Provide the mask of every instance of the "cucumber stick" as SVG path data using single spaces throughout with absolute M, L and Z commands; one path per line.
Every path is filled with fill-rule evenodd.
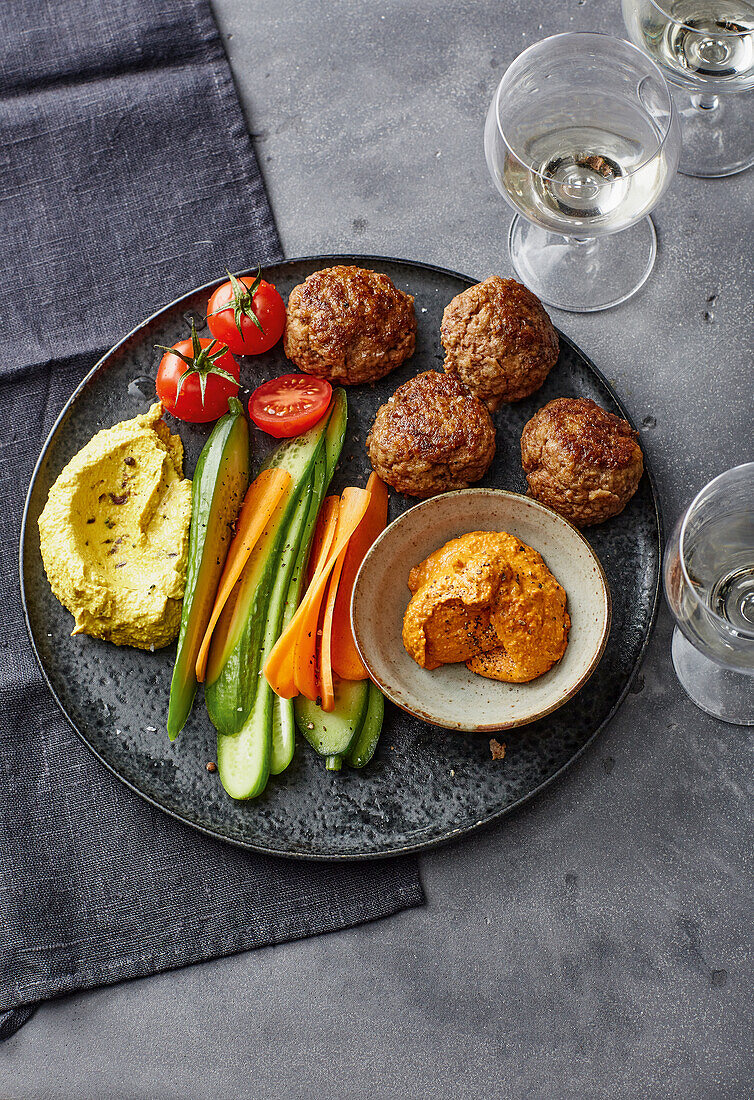
M 264 677 L 262 670 L 266 657 L 279 635 L 283 604 L 292 570 L 296 563 L 300 539 L 311 507 L 313 480 L 310 476 L 299 496 L 288 531 L 282 528 L 283 546 L 279 535 L 274 544 L 271 560 L 278 562 L 278 571 L 269 590 L 266 609 L 261 598 L 254 603 L 246 630 L 242 635 L 229 666 L 233 670 L 249 653 L 250 637 L 262 636 L 261 645 L 251 651 L 250 707 L 247 711 L 243 695 L 231 693 L 230 711 L 219 708 L 209 712 L 218 730 L 217 741 L 218 768 L 225 789 L 232 797 L 240 799 L 254 797 L 264 789 L 271 769 L 283 770 L 281 763 L 283 756 L 279 747 L 273 759 L 273 720 L 275 695 Z M 241 719 L 240 728 L 228 733 L 220 728 L 220 723 L 227 715 L 231 727 L 238 722 L 237 714 Z M 208 694 L 208 710 L 216 699 L 211 688 Z M 239 678 L 228 675 L 229 686 L 239 683 Z M 223 697 L 223 706 L 228 707 L 228 691 Z M 239 700 L 235 711 L 232 703 Z
M 263 790 L 270 770 L 282 771 L 292 757 L 292 717 L 283 700 L 278 704 L 263 675 L 263 667 L 270 650 L 298 604 L 316 518 L 345 437 L 346 405 L 344 392 L 338 390 L 326 424 L 318 424 L 303 435 L 285 442 L 269 458 L 266 465 L 284 467 L 291 475 L 290 495 L 284 507 L 278 510 L 277 529 L 269 534 L 269 543 L 250 559 L 229 603 L 229 629 L 220 660 L 208 666 L 208 681 L 205 692 L 209 713 L 218 730 L 218 766 L 225 789 L 235 798 L 251 798 Z M 273 757 L 273 723 L 279 728 Z
M 309 505 L 308 513 L 299 533 L 300 514 L 293 518 L 286 549 L 294 542 L 294 529 L 297 537 L 297 551 L 293 568 L 289 569 L 282 562 L 269 605 L 266 636 L 260 656 L 260 672 L 274 644 L 293 616 L 300 602 L 312 540 L 320 508 L 342 450 L 347 422 L 347 399 L 344 391 L 338 388 L 334 395 L 333 406 L 325 428 L 324 449 L 315 460 L 311 486 L 308 497 Z M 257 698 L 254 709 L 254 721 L 267 725 L 269 712 L 272 745 L 269 768 L 271 774 L 281 774 L 292 762 L 295 746 L 295 726 L 293 700 L 280 698 L 272 692 L 263 675 L 257 675 Z M 271 466 L 284 464 L 290 470 L 290 456 L 286 456 L 284 447 L 270 455 L 266 465 Z
M 292 700 L 282 698 L 273 694 L 272 705 L 272 746 L 270 766 L 270 773 L 274 775 L 282 773 L 289 765 L 293 758 L 295 746 L 295 724 Z
M 317 518 L 327 486 L 325 481 L 328 465 L 324 450 L 318 457 L 313 476 L 313 487 L 309 510 L 301 536 L 297 558 L 289 580 L 278 628 L 272 644 L 288 625 L 299 604 Z M 285 699 L 273 694 L 273 750 L 271 768 L 272 774 L 280 774 L 291 762 L 295 748 L 295 722 L 292 699 Z M 270 689 L 265 680 L 263 688 L 260 682 L 260 690 Z M 272 646 L 264 654 L 265 661 Z
M 187 573 L 179 637 L 170 693 L 167 727 L 170 739 L 174 740 L 184 726 L 192 707 L 197 688 L 195 673 L 196 658 L 211 614 L 220 577 L 230 543 L 230 535 L 249 482 L 249 431 L 241 404 L 236 398 L 230 398 L 228 413 L 217 422 L 201 454 L 195 470 L 192 487 L 192 515 L 190 528 Z
M 370 681 L 368 703 L 365 717 L 360 729 L 346 756 L 346 761 L 351 767 L 361 768 L 370 762 L 376 749 L 381 733 L 384 716 L 384 696 L 378 687 Z
M 304 482 L 273 518 L 253 551 L 231 596 L 225 618 L 218 621 L 219 634 L 211 649 L 205 688 L 205 696 L 209 714 L 219 732 L 230 735 L 238 731 L 251 711 L 262 668 L 262 655 L 268 623 L 268 609 L 273 592 L 279 587 L 281 573 L 290 573 L 294 565 L 301 525 L 301 512 L 306 517 L 311 489 L 311 478 L 306 478 Z
M 290 622 L 301 600 L 311 546 L 320 509 L 341 453 L 347 424 L 347 406 L 345 392 L 339 388 L 334 395 L 333 407 L 326 427 L 323 453 L 318 456 L 313 475 L 314 483 L 310 509 L 300 541 L 297 559 L 290 578 L 278 637 Z M 280 700 L 288 703 L 292 706 L 292 700 Z
M 384 695 L 371 681 L 348 681 L 335 679 L 335 709 L 331 712 L 323 712 L 320 707 L 301 696 L 293 700 L 296 723 L 302 734 L 318 754 L 325 757 L 327 770 L 340 770 L 343 759 L 353 768 L 362 768 L 372 759 L 380 737 L 384 716 Z
M 251 711 L 262 666 L 261 656 L 270 598 L 282 571 L 296 568 L 301 524 L 308 521 L 309 507 L 301 504 L 301 496 L 311 491 L 312 477 L 324 448 L 325 425 L 319 424 L 303 435 L 287 441 L 273 453 L 267 464 L 285 469 L 292 475 L 288 493 L 250 557 L 218 623 L 209 656 L 205 696 L 210 717 L 219 732 L 230 735 L 238 732 Z M 287 592 L 287 580 L 281 592 Z
M 294 711 L 297 728 L 318 754 L 325 757 L 327 770 L 340 770 L 342 759 L 354 744 L 367 714 L 369 698 L 369 680 L 358 681 L 342 680 L 336 677 L 334 681 L 335 706 L 332 711 L 326 712 L 301 694 L 294 699 Z
M 334 393 L 333 404 L 326 430 L 325 441 L 325 449 L 327 466 L 326 471 L 326 488 L 328 487 L 335 471 L 342 450 L 347 424 L 347 401 L 345 391 L 338 388 Z

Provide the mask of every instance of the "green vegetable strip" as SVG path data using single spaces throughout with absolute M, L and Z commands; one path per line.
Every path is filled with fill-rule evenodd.
M 269 599 L 264 638 L 258 661 L 258 683 L 253 708 L 259 719 L 267 724 L 272 734 L 273 703 L 276 696 L 263 674 L 264 666 L 271 651 L 282 631 L 282 623 L 285 607 L 284 595 L 287 591 L 298 560 L 301 541 L 312 505 L 313 493 L 313 477 L 302 488 L 290 525 L 281 534 L 281 539 L 276 549 L 276 558 L 279 553 L 279 565 Z M 279 774 L 290 761 L 280 767 L 281 760 L 279 752 L 274 759 L 275 774 Z
M 351 767 L 362 768 L 368 764 L 375 753 L 382 729 L 384 714 L 384 696 L 378 687 L 374 683 L 369 683 L 369 698 L 366 716 L 359 732 L 346 757 L 346 761 Z
M 229 411 L 215 426 L 199 458 L 192 483 L 192 513 L 189 540 L 187 573 L 179 637 L 170 693 L 167 729 L 171 740 L 175 739 L 188 718 L 197 689 L 195 663 L 199 645 L 211 613 L 215 593 L 230 542 L 227 533 L 239 513 L 249 476 L 249 444 L 248 427 L 239 400 L 229 398 Z
M 270 772 L 274 775 L 282 773 L 289 765 L 293 758 L 295 747 L 295 726 L 292 701 L 273 694 L 272 703 L 272 749 L 270 765 Z

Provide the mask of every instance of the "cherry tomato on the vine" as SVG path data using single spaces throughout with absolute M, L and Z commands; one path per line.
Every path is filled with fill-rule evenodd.
M 277 438 L 288 438 L 302 433 L 319 421 L 329 406 L 332 395 L 332 387 L 328 381 L 303 374 L 286 374 L 262 384 L 253 392 L 249 401 L 249 416 L 258 427 Z
M 179 419 L 194 423 L 203 423 L 215 420 L 228 411 L 228 398 L 238 393 L 240 372 L 239 366 L 227 348 L 215 339 L 199 338 L 192 319 L 191 338 L 180 341 L 170 348 L 158 346 L 166 352 L 159 365 L 156 383 L 157 394 L 166 410 Z
M 253 355 L 267 351 L 277 343 L 284 331 L 286 319 L 286 309 L 282 298 L 273 285 L 263 280 L 259 268 L 255 276 L 237 277 L 228 272 L 229 280 L 215 290 L 208 302 L 207 319 L 210 330 L 215 337 L 227 345 L 232 353 L 245 355 Z

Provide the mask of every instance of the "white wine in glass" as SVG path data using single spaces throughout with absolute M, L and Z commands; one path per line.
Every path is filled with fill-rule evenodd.
M 666 158 L 658 157 L 642 163 L 643 142 L 624 135 L 628 132 L 616 126 L 608 130 L 595 126 L 571 126 L 533 136 L 527 147 L 528 160 L 539 169 L 533 173 L 513 154 L 504 159 L 502 181 L 508 193 L 516 196 L 516 206 L 524 216 L 546 226 L 554 232 L 570 235 L 577 233 L 592 237 L 611 234 L 624 229 L 643 217 L 651 210 L 666 187 L 671 168 Z M 643 127 L 643 119 L 637 118 L 634 131 Z
M 545 303 L 574 312 L 589 312 L 615 306 L 635 293 L 650 275 L 656 254 L 656 234 L 648 215 L 673 178 L 679 157 L 680 135 L 670 92 L 658 67 L 632 44 L 597 33 L 569 33 L 553 36 L 528 48 L 508 67 L 491 102 L 485 125 L 485 152 L 491 177 L 504 198 L 520 213 L 510 226 L 509 245 L 512 264 L 519 278 Z
M 624 20 L 631 40 L 658 63 L 673 86 L 683 128 L 683 152 L 679 169 L 684 174 L 707 177 L 734 174 L 754 164 L 754 4 L 747 0 L 622 0 Z
M 754 462 L 734 468 L 713 479 L 698 495 L 679 520 L 669 540 L 664 561 L 664 581 L 667 600 L 677 624 L 672 643 L 672 655 L 678 678 L 692 699 L 706 712 L 732 723 L 754 725 Z

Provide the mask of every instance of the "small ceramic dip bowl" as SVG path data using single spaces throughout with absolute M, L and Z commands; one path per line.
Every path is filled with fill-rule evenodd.
M 447 493 L 416 504 L 389 525 L 367 553 L 354 585 L 351 612 L 355 641 L 371 677 L 390 701 L 425 722 L 450 729 L 483 733 L 529 724 L 560 707 L 584 685 L 600 661 L 609 633 L 611 613 L 610 593 L 602 567 L 587 541 L 576 528 L 545 506 L 521 494 L 482 488 Z M 571 625 L 566 653 L 547 673 L 528 683 L 514 684 L 488 679 L 469 671 L 464 664 L 445 665 L 431 671 L 423 669 L 407 654 L 402 641 L 402 620 L 411 595 L 407 585 L 410 569 L 451 539 L 471 531 L 508 531 L 538 551 L 566 593 Z

